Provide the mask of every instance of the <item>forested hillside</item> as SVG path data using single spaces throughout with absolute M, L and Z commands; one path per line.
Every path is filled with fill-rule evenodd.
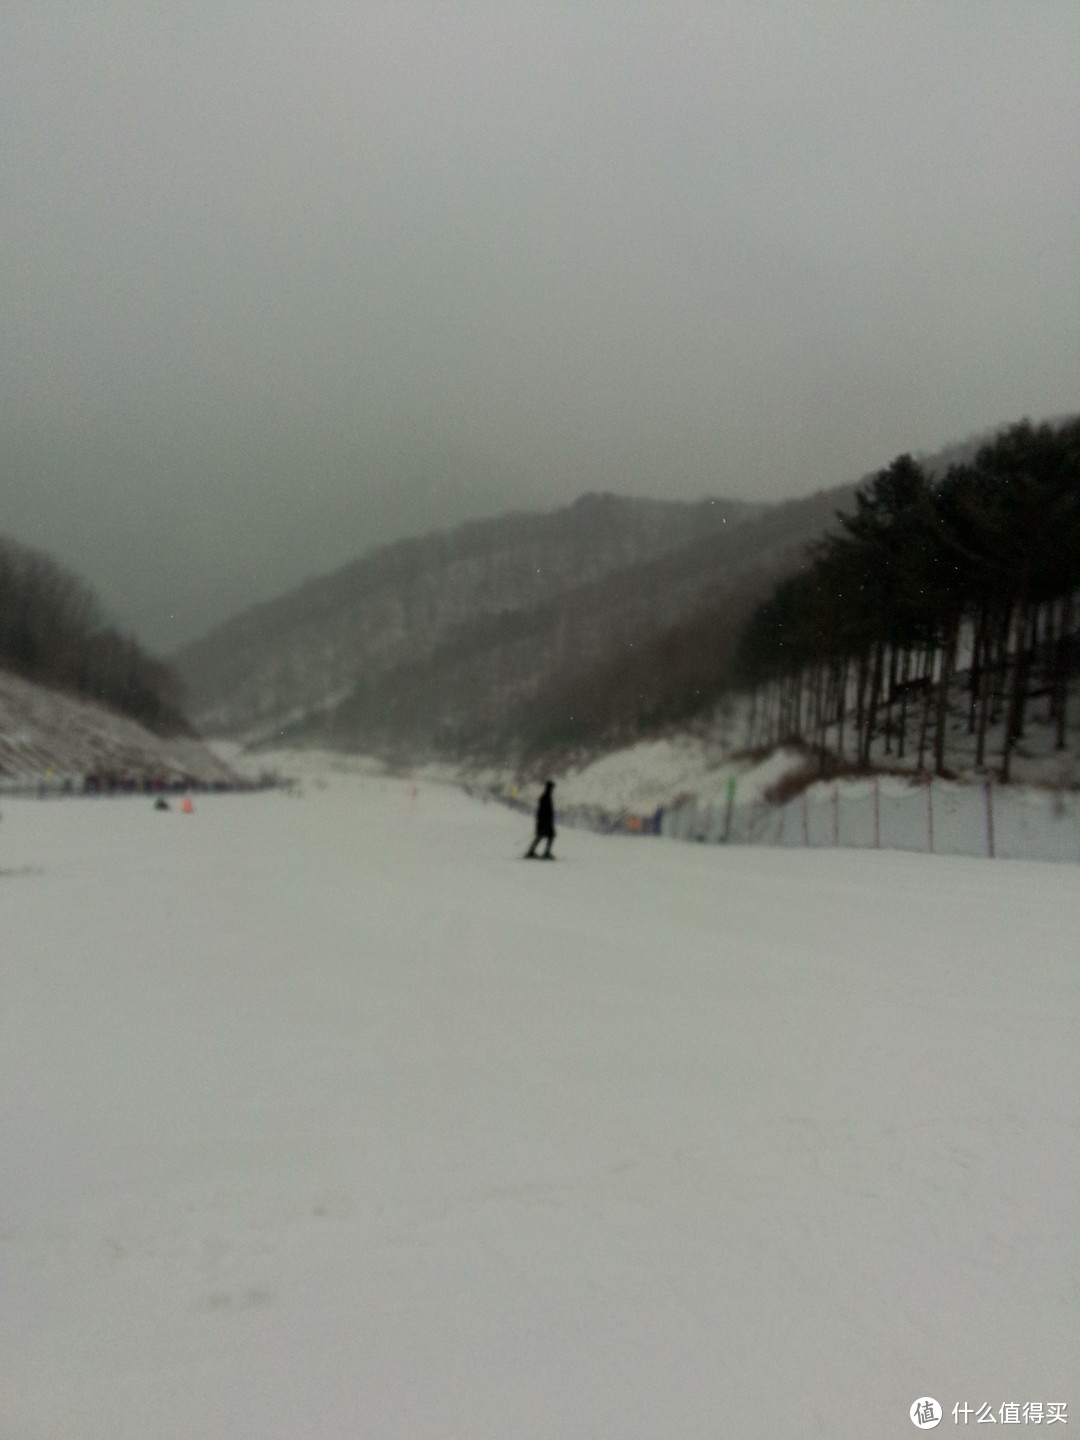
M 1054 727 L 1053 745 L 1069 747 L 1068 703 L 1078 664 L 1078 421 L 1035 426 L 1026 423 L 917 461 L 906 455 L 860 484 L 769 507 L 717 501 L 688 505 L 591 496 L 550 515 L 516 515 L 385 548 L 282 599 L 238 617 L 177 657 L 198 721 L 210 730 L 250 740 L 315 744 L 409 760 L 432 756 L 555 764 L 707 718 L 721 698 L 746 695 L 745 748 L 794 743 L 814 748 L 821 768 L 882 764 L 982 769 L 993 754 L 1003 779 L 1029 725 Z
M 939 474 L 903 455 L 863 488 L 838 532 L 819 543 L 804 571 L 780 584 L 753 615 L 742 638 L 732 681 L 752 690 L 750 744 L 767 746 L 796 740 L 816 748 L 824 764 L 911 763 L 944 775 L 960 755 L 978 771 L 993 762 L 1005 781 L 1021 744 L 1062 751 L 1075 744 L 1078 717 L 1069 713 L 1080 665 L 1080 419 L 1053 425 L 1016 424 Z
M 138 644 L 106 623 L 93 594 L 84 583 L 48 556 L 0 536 L 0 669 L 41 685 L 57 688 L 105 705 L 136 720 L 158 734 L 189 734 L 190 728 L 181 711 L 179 682 L 172 668 L 145 653 Z
M 821 535 L 835 516 L 837 507 L 852 500 L 853 486 L 764 509 L 734 531 L 713 532 L 655 561 L 623 571 L 593 593 L 567 596 L 563 609 L 566 626 L 581 642 L 545 671 L 542 682 L 507 705 L 500 728 L 478 722 L 463 749 L 537 757 L 606 749 L 706 713 L 730 686 L 732 662 L 744 622 L 771 586 L 800 567 L 808 543 Z
M 238 616 L 175 656 L 195 719 L 213 732 L 239 734 L 266 733 L 319 716 L 351 696 L 366 713 L 382 690 L 392 711 L 391 689 L 413 690 L 409 675 L 473 666 L 478 655 L 523 647 L 544 664 L 543 649 L 576 653 L 580 637 L 559 623 L 561 598 L 574 591 L 587 596 L 590 587 L 703 536 L 745 524 L 758 507 L 722 500 L 682 504 L 591 495 L 550 514 L 510 515 L 378 549 L 332 575 L 312 581 L 287 596 Z M 425 721 L 410 728 L 410 739 L 439 740 L 428 728 L 445 710 L 441 694 L 432 690 L 421 697 Z M 502 661 L 493 661 L 498 676 L 511 681 Z
M 819 535 L 851 489 L 771 508 L 716 500 L 684 505 L 592 495 L 550 515 L 512 516 L 381 550 L 339 573 L 229 623 L 177 657 L 197 721 L 209 730 L 254 738 L 281 738 L 406 756 L 516 753 L 554 740 L 599 739 L 619 687 L 609 688 L 603 705 L 574 709 L 572 697 L 580 688 L 599 698 L 593 677 L 620 656 L 634 657 L 662 631 L 701 615 L 745 610 L 798 562 L 807 541 Z M 587 734 L 574 730 L 585 718 Z

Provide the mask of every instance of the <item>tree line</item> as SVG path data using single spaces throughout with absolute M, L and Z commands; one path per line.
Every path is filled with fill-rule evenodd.
M 0 536 L 0 666 L 32 682 L 63 689 L 104 704 L 135 719 L 160 734 L 191 732 L 182 712 L 180 682 L 169 666 L 145 653 L 134 640 L 106 624 L 91 589 L 47 555 Z
M 1016 423 L 979 448 L 973 458 L 934 476 L 909 455 L 901 455 L 857 493 L 854 513 L 838 514 L 841 530 L 812 546 L 806 568 L 778 585 L 753 613 L 741 636 L 732 679 L 750 692 L 749 744 L 758 747 L 793 741 L 817 747 L 822 759 L 868 766 L 876 742 L 887 754 L 945 774 L 949 726 L 963 724 L 979 768 L 990 764 L 990 743 L 1003 780 L 1033 718 L 1052 726 L 1056 748 L 1066 747 L 1070 683 L 1080 667 L 1077 594 L 1080 589 L 1080 418 L 1059 425 Z

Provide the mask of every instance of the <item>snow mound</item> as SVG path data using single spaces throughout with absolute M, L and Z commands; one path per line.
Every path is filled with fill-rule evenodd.
M 785 776 L 804 767 L 806 757 L 796 750 L 779 749 L 760 762 L 731 758 L 718 760 L 715 750 L 707 741 L 689 735 L 639 743 L 614 752 L 558 778 L 559 805 L 566 807 L 598 807 L 610 812 L 626 810 L 641 814 L 680 800 L 692 799 L 704 804 L 717 803 L 726 798 L 730 781 L 735 780 L 739 803 L 761 800 L 767 791 Z
M 210 743 L 216 755 L 237 773 L 251 780 L 262 780 L 270 776 L 285 782 L 310 782 L 318 785 L 336 776 L 353 776 L 378 777 L 388 772 L 385 764 L 376 758 L 311 748 L 250 749 L 240 742 L 215 740 Z

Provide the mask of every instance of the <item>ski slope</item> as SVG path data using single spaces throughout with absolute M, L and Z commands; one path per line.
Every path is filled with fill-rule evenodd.
M 555 865 L 519 861 L 529 831 L 519 816 L 440 787 L 338 772 L 285 793 L 197 799 L 195 814 L 156 813 L 148 800 L 4 802 L 0 856 L 0 1435 L 10 1440 L 654 1440 L 908 1436 L 916 1397 L 954 1403 L 1067 1402 L 1080 1421 L 1080 1004 L 1080 874 L 1068 866 L 867 852 L 725 849 L 563 832 Z
M 178 780 L 203 784 L 233 784 L 237 777 L 230 767 L 194 736 L 159 736 L 133 720 L 91 700 L 39 685 L 0 669 L 0 793 L 44 786 L 50 789 L 73 788 L 82 791 L 86 776 L 93 775 L 136 780 L 159 777 L 169 782 Z

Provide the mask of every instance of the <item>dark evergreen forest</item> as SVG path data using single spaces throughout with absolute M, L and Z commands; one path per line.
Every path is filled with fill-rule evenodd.
M 813 545 L 806 568 L 778 584 L 752 615 L 741 636 L 731 679 L 752 694 L 749 744 L 759 747 L 794 741 L 816 748 L 823 764 L 869 765 L 874 745 L 882 755 L 947 774 L 950 732 L 967 734 L 977 768 L 995 764 L 1003 781 L 1031 725 L 1050 727 L 1055 748 L 1067 748 L 1069 688 L 1080 668 L 1077 595 L 1080 590 L 1080 419 L 1057 425 L 1018 423 L 981 447 L 972 459 L 933 476 L 908 454 L 899 457 L 858 492 L 854 512 L 839 515 L 840 531 Z

